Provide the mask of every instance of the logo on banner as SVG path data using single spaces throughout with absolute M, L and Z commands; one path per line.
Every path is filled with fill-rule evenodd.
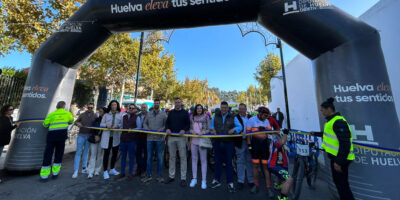
M 374 145 L 378 146 L 378 142 L 375 142 L 374 139 L 372 129 L 373 128 L 369 125 L 365 125 L 365 130 L 357 130 L 355 127 L 355 125 L 350 125 L 351 130 L 353 135 L 353 140 L 356 142 L 364 143 L 367 144 Z
M 323 9 L 329 9 L 333 8 L 332 5 L 324 0 L 286 0 L 288 1 L 284 2 L 284 11 L 283 15 L 287 15 L 304 12 L 313 11 Z
M 40 85 L 37 85 L 33 86 L 25 86 L 24 89 L 22 96 L 24 98 L 30 98 L 41 99 L 45 99 L 47 98 L 47 94 L 49 89 L 48 87 L 38 86 Z
M 127 3 L 121 4 L 111 4 L 110 10 L 112 15 L 113 14 L 133 13 L 136 12 L 149 11 L 162 10 L 172 8 L 181 8 L 191 6 L 199 6 L 207 4 L 219 4 L 230 1 L 231 0 L 148 0 L 147 2 L 141 3 L 135 3 L 131 0 L 132 1 Z

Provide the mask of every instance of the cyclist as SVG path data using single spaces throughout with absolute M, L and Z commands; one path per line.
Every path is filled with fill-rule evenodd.
M 261 167 L 265 175 L 266 183 L 267 195 L 271 198 L 273 198 L 273 193 L 271 190 L 271 182 L 267 164 L 268 164 L 268 149 L 269 143 L 267 134 L 257 134 L 248 138 L 248 144 L 252 159 L 253 167 L 254 185 L 251 190 L 251 193 L 257 193 L 259 188 L 258 175 L 258 168 Z M 273 130 L 268 119 L 268 114 L 270 111 L 265 107 L 259 107 L 258 111 L 258 115 L 253 117 L 249 119 L 246 129 L 248 133 L 250 132 L 254 132 L 268 130 Z
M 283 181 L 282 188 L 279 195 L 278 196 L 278 200 L 287 200 L 289 194 L 290 188 L 293 183 L 293 178 L 289 175 L 288 168 L 288 157 L 283 146 L 287 141 L 287 136 L 289 132 L 286 128 L 283 135 L 277 134 L 275 134 L 271 135 L 272 140 L 269 146 L 269 154 L 268 167 L 270 172 L 274 174 L 282 181 Z

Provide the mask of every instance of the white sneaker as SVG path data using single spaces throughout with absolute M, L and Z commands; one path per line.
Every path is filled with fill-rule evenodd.
M 92 179 L 93 178 L 93 174 L 91 173 L 89 173 L 88 178 L 88 179 Z
M 73 175 L 72 176 L 73 179 L 76 179 L 78 175 L 78 171 L 74 171 Z
M 111 175 L 119 175 L 120 173 L 119 172 L 114 169 L 116 168 L 110 170 L 110 172 Z
M 96 176 L 99 176 L 100 173 L 97 171 L 93 174 Z
M 104 171 L 104 174 L 103 172 L 104 179 L 109 179 L 110 177 L 108 173 L 108 171 Z
M 83 174 L 87 174 L 88 172 L 87 168 L 85 168 L 80 172 Z
M 197 185 L 197 179 L 192 179 L 190 183 L 190 187 L 193 187 L 191 188 L 195 187 L 196 183 Z
M 203 180 L 201 186 L 202 189 L 206 189 L 207 188 L 207 184 L 205 180 Z

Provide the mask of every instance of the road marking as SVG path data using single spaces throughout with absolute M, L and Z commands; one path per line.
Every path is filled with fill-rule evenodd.
M 369 186 L 373 186 L 373 185 L 368 183 L 364 183 L 352 180 L 349 180 L 349 182 L 360 184 Z
M 353 193 L 355 194 L 368 197 L 371 197 L 375 199 L 390 200 L 391 200 L 391 199 L 383 197 L 372 196 L 370 195 L 360 193 L 354 192 Z
M 381 194 L 384 193 L 380 191 L 367 189 L 355 186 L 351 186 L 352 188 L 356 188 L 356 189 L 368 191 L 372 192 L 381 193 Z

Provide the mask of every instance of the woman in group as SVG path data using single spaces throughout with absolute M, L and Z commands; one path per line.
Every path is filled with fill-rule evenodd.
M 103 130 L 98 130 L 92 129 L 92 134 L 89 138 L 90 146 L 90 159 L 88 169 L 88 177 L 89 179 L 93 178 L 93 175 L 97 176 L 100 174 L 102 165 L 103 157 L 103 149 L 101 148 L 100 141 L 102 134 Z M 107 111 L 107 108 L 103 107 L 98 110 L 98 116 L 93 124 L 94 127 L 100 127 L 101 122 L 104 115 Z
M 15 108 L 11 105 L 6 105 L 2 107 L 0 111 L 0 157 L 1 157 L 4 146 L 9 144 L 11 137 L 11 132 L 19 125 L 14 125 L 12 116 L 14 109 Z M 0 184 L 2 182 L 1 178 L 0 180 Z
M 201 142 L 201 140 L 209 140 L 205 143 L 211 143 L 209 138 L 192 137 L 191 141 L 192 167 L 193 178 L 190 183 L 190 187 L 194 187 L 197 183 L 197 170 L 199 155 L 200 154 L 201 165 L 202 177 L 202 181 L 201 188 L 206 190 L 207 186 L 206 184 L 207 164 L 207 148 L 202 146 L 204 141 Z M 210 129 L 210 118 L 205 112 L 202 105 L 199 104 L 195 106 L 194 111 L 190 119 L 191 121 L 191 133 L 196 134 L 200 136 L 204 134 L 209 133 Z
M 119 175 L 119 172 L 115 168 L 115 162 L 116 164 L 119 148 L 121 131 L 116 131 L 104 130 L 102 134 L 101 141 L 101 146 L 104 150 L 103 164 L 104 174 L 103 173 L 104 179 L 110 179 L 109 174 L 114 175 Z M 107 109 L 107 113 L 103 117 L 100 126 L 105 127 L 109 129 L 118 129 L 122 127 L 123 118 L 122 118 L 120 105 L 118 101 L 112 100 L 109 104 Z M 112 149 L 112 154 L 110 166 L 110 171 L 108 174 L 108 169 L 109 169 L 108 165 L 110 152 Z

